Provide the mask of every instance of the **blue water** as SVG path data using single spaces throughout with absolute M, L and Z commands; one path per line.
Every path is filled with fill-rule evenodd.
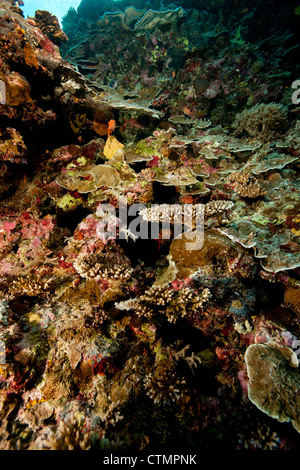
M 41 10 L 45 10 L 49 11 L 59 19 L 60 23 L 62 18 L 65 15 L 70 7 L 74 7 L 76 10 L 79 5 L 81 0 L 24 0 L 24 7 L 22 7 L 24 14 L 25 18 L 28 16 L 34 16 L 36 10 L 40 9 Z

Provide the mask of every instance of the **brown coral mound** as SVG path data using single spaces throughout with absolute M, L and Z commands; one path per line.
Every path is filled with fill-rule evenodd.
M 182 279 L 190 276 L 199 270 L 209 273 L 213 273 L 216 269 L 224 274 L 228 271 L 227 264 L 230 259 L 236 257 L 241 248 L 232 242 L 226 237 L 212 229 L 210 230 L 205 230 L 204 239 L 204 244 L 202 250 L 191 250 L 187 249 L 188 245 L 193 240 L 188 240 L 184 234 L 181 239 L 174 239 L 171 244 L 170 253 L 178 271 L 177 276 L 178 279 Z

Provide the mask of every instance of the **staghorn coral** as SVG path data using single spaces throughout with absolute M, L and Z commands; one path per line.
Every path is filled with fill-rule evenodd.
M 244 111 L 237 115 L 233 123 L 233 127 L 239 135 L 245 131 L 252 137 L 266 137 L 273 131 L 286 124 L 287 122 L 287 108 L 280 104 L 276 103 L 265 104 L 257 104 L 251 108 Z

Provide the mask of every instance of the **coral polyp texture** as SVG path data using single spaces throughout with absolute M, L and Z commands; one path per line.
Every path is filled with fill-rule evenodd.
M 60 22 L 42 2 L 34 17 L 24 18 L 21 1 L 0 0 L 0 450 L 125 450 L 131 452 L 156 449 L 196 453 L 200 450 L 299 450 L 300 412 L 299 364 L 300 344 L 300 195 L 299 176 L 300 127 L 298 42 L 299 17 L 295 2 L 256 1 L 253 9 L 246 0 L 194 1 L 108 1 L 82 0 L 77 10 L 70 8 Z

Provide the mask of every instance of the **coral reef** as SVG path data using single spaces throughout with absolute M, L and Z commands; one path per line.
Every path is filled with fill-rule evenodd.
M 58 18 L 53 15 L 47 11 L 43 10 L 37 10 L 35 13 L 35 19 L 36 25 L 42 32 L 44 34 L 49 37 L 49 38 L 54 44 L 59 45 L 63 42 L 66 42 L 68 39 L 66 35 L 62 30 L 59 25 Z
M 233 126 L 239 134 L 245 131 L 252 137 L 270 135 L 270 132 L 286 124 L 287 109 L 280 104 L 276 103 L 271 103 L 267 104 L 261 103 L 262 104 L 257 104 L 249 109 L 245 110 L 236 116 Z
M 245 358 L 249 380 L 248 389 L 248 395 L 251 401 L 260 409 L 266 413 L 282 422 L 291 420 L 294 427 L 299 431 L 299 373 L 292 368 L 298 366 L 298 362 L 292 349 L 281 346 L 277 343 L 268 342 L 264 344 L 256 344 L 249 346 L 246 352 Z
M 179 451 L 227 450 L 299 450 L 300 252 L 299 103 L 295 102 L 292 84 L 299 78 L 298 47 L 299 16 L 289 2 L 257 1 L 254 8 L 245 0 L 150 2 L 139 0 L 82 0 L 77 10 L 70 8 L 61 23 L 50 12 L 38 9 L 34 17 L 24 19 L 21 1 L 0 0 L 0 450 L 125 450 L 134 454 L 139 450 Z
M 230 177 L 230 181 L 235 183 L 234 190 L 238 195 L 242 197 L 254 199 L 260 196 L 266 195 L 267 191 L 262 188 L 258 182 L 254 180 L 250 181 L 250 175 L 245 170 L 241 172 L 235 171 Z

